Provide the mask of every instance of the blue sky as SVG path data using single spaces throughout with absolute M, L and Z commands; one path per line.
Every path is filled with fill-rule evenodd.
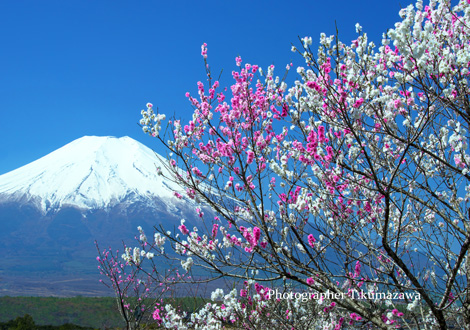
M 225 1 L 92 0 L 5 0 L 0 2 L 0 29 L 1 33 L 0 72 L 0 175 L 24 165 L 84 135 L 129 136 L 162 153 L 156 140 L 145 136 L 138 125 L 141 110 L 147 102 L 152 102 L 162 113 L 175 114 L 184 119 L 190 119 L 192 109 L 184 95 L 187 91 L 196 94 L 196 81 L 204 81 L 205 76 L 200 47 L 204 41 L 208 44 L 208 59 L 214 73 L 224 69 L 222 81 L 230 81 L 230 72 L 236 68 L 234 58 L 239 55 L 247 62 L 264 67 L 274 63 L 280 75 L 288 62 L 302 65 L 302 58 L 290 51 L 292 43 L 299 45 L 298 36 L 312 36 L 316 49 L 320 32 L 335 34 L 335 20 L 339 30 L 340 39 L 348 42 L 356 37 L 354 23 L 359 22 L 372 39 L 379 45 L 382 33 L 399 21 L 398 10 L 412 3 L 405 0 L 369 1 L 363 0 L 313 1 L 246 1 Z

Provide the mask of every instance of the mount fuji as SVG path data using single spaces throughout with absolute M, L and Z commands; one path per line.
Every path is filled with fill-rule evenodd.
M 74 141 L 29 164 L 0 176 L 0 252 L 2 259 L 0 266 L 0 295 L 56 295 L 61 296 L 84 295 L 103 295 L 105 288 L 98 282 L 99 276 L 97 269 L 95 240 L 104 247 L 122 248 L 123 240 L 132 247 L 138 226 L 142 226 L 147 233 L 151 234 L 155 225 L 164 224 L 166 229 L 174 230 L 182 217 L 190 222 L 198 221 L 191 201 L 176 199 L 173 192 L 182 190 L 177 185 L 157 174 L 157 167 L 161 167 L 163 174 L 168 174 L 161 162 L 162 157 L 144 145 L 128 137 L 108 137 L 86 136 Z
M 157 174 L 156 167 L 160 165 L 165 170 L 160 162 L 161 157 L 150 149 L 139 142 L 128 137 L 117 138 L 109 137 L 85 136 L 74 141 L 35 161 L 22 167 L 0 176 L 0 202 L 7 201 L 33 202 L 44 214 L 67 206 L 71 206 L 82 209 L 99 209 L 112 207 L 123 202 L 130 203 L 138 201 L 151 201 L 156 198 L 166 202 L 175 200 L 172 196 L 174 191 L 180 190 L 176 185 L 165 181 Z

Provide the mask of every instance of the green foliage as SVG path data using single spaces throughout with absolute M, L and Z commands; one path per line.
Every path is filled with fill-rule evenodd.
M 103 328 L 118 327 L 122 326 L 122 321 L 116 307 L 115 299 L 110 297 L 102 297 L 98 298 L 86 297 L 61 298 L 53 297 L 6 297 L 0 297 L 0 322 L 7 322 L 16 318 L 21 319 L 25 323 L 24 316 L 26 314 L 36 321 L 36 325 L 50 325 L 60 327 L 63 329 L 79 329 L 75 326 L 67 328 L 67 324 L 71 324 L 94 328 Z
M 36 325 L 34 320 L 32 316 L 26 313 L 23 317 L 18 317 L 14 320 L 9 321 L 5 323 L 0 323 L 0 330 L 94 330 L 90 327 L 84 327 L 77 325 L 68 323 L 59 326 L 45 325 Z
M 87 330 L 92 329 L 119 329 L 125 327 L 117 309 L 115 297 L 78 297 L 68 298 L 46 297 L 13 297 L 5 296 L 0 298 L 0 330 L 64 330 L 83 329 Z M 179 310 L 185 311 L 190 313 L 199 309 L 206 303 L 205 299 L 198 297 L 179 297 L 177 298 L 164 298 L 163 304 L 171 303 L 174 306 L 178 306 Z
M 172 298 L 164 299 L 164 304 L 170 304 L 173 306 L 177 306 L 179 310 L 181 310 L 190 313 L 198 310 L 204 306 L 207 302 L 211 302 L 211 300 L 210 299 L 206 299 L 199 297 L 180 297 L 176 298 Z
M 12 321 L 8 328 L 14 330 L 28 330 L 35 329 L 37 328 L 33 319 L 30 315 L 27 314 L 23 316 L 25 317 L 19 317 Z

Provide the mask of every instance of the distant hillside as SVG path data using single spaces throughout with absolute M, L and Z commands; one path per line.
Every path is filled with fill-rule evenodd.
M 32 317 L 35 323 L 39 325 L 60 325 L 70 323 L 86 327 L 100 328 L 119 327 L 124 326 L 116 307 L 116 303 L 114 298 L 87 298 L 83 297 L 65 298 L 41 297 L 0 297 L 0 322 L 6 322 L 28 314 Z
M 96 329 L 123 328 L 125 325 L 116 307 L 116 302 L 114 298 L 108 297 L 81 297 L 65 298 L 43 297 L 7 297 L 0 297 L 0 323 L 5 323 L 19 317 L 23 318 L 25 314 L 30 315 L 36 325 L 52 325 L 57 326 L 69 323 L 85 327 L 91 327 Z M 170 303 L 181 308 L 182 310 L 189 312 L 193 311 L 201 307 L 206 302 L 200 298 L 187 297 L 185 298 L 166 299 L 165 303 Z

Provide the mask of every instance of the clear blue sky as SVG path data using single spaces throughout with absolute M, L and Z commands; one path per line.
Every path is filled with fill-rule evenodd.
M 312 36 L 316 49 L 320 32 L 335 34 L 335 20 L 338 26 L 341 40 L 348 42 L 356 37 L 354 24 L 358 21 L 373 40 L 380 44 L 381 34 L 399 20 L 398 11 L 410 3 L 403 0 L 372 1 L 360 0 L 314 1 L 292 1 L 220 0 L 216 1 L 102 0 L 2 0 L 0 7 L 0 175 L 24 165 L 84 135 L 130 136 L 159 151 L 157 141 L 145 136 L 138 125 L 141 109 L 150 101 L 165 114 L 174 114 L 189 120 L 192 110 L 184 94 L 188 91 L 195 94 L 197 81 L 205 78 L 200 46 L 204 42 L 208 43 L 210 65 L 215 72 L 224 69 L 224 80 L 229 81 L 230 73 L 235 67 L 234 56 L 241 55 L 244 61 L 264 67 L 271 64 L 276 65 L 280 73 L 290 61 L 301 65 L 302 59 L 290 51 L 291 43 L 299 45 L 298 36 Z

